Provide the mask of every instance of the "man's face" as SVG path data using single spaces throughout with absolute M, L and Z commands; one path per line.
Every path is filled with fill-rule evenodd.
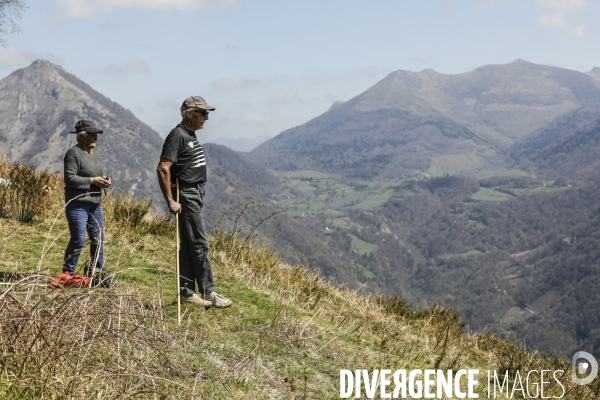
M 205 121 L 209 119 L 208 115 L 208 111 L 199 109 L 195 109 L 188 111 L 188 115 L 190 115 L 191 121 L 190 120 L 190 125 L 194 131 L 195 130 L 202 129 L 205 122 Z

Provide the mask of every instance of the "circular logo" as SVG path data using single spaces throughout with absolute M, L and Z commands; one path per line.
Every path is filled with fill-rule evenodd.
M 572 370 L 573 382 L 578 385 L 586 385 L 592 382 L 596 377 L 598 373 L 598 365 L 597 361 L 594 356 L 588 353 L 583 351 L 579 351 L 574 354 L 572 360 Z M 577 376 L 582 375 L 588 371 L 589 369 L 589 375 L 584 378 L 580 378 Z

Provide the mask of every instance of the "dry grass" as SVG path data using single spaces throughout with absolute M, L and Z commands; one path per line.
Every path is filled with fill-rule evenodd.
M 0 294 L 0 334 L 3 339 L 0 349 L 0 392 L 3 398 L 68 398 L 83 399 L 92 398 L 121 399 L 148 394 L 161 398 L 175 392 L 189 398 L 194 395 L 193 381 L 198 371 L 197 361 L 189 359 L 194 357 L 193 344 L 197 337 L 185 337 L 169 329 L 159 296 L 149 303 L 144 303 L 135 291 L 50 290 L 26 284 L 45 278 L 34 276 L 18 283 Z

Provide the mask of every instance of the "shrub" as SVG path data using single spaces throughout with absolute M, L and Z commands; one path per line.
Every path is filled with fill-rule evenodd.
M 31 222 L 34 218 L 43 216 L 48 207 L 50 199 L 51 187 L 53 177 L 47 170 L 37 171 L 32 167 L 21 163 L 9 164 L 2 158 L 0 161 L 0 178 L 4 178 L 0 182 L 0 217 L 15 219 L 22 222 Z
M 158 235 L 166 237 L 175 237 L 175 218 L 170 215 L 160 215 L 156 216 L 147 216 L 142 223 L 143 231 L 148 234 L 154 235 Z
M 103 209 L 105 216 L 105 220 L 109 221 L 117 227 L 124 229 L 137 228 L 142 222 L 152 205 L 153 199 L 148 199 L 141 197 L 133 197 L 132 193 L 127 189 L 124 195 L 113 190 L 108 192 L 104 198 Z
M 155 216 L 147 215 L 153 202 L 153 198 L 134 197 L 130 191 L 126 190 L 125 194 L 120 193 L 113 190 L 108 192 L 103 201 L 103 208 L 105 224 L 106 229 L 116 233 L 129 233 L 128 238 L 136 238 L 142 235 L 147 234 L 166 236 L 175 236 L 175 228 L 172 216 Z

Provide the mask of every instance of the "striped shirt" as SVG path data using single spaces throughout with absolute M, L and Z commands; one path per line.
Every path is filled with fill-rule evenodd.
M 165 140 L 161 155 L 161 159 L 166 159 L 173 162 L 171 169 L 171 179 L 173 183 L 177 177 L 183 184 L 194 184 L 207 181 L 206 163 L 202 147 L 193 131 L 188 131 L 179 123 L 169 134 Z

